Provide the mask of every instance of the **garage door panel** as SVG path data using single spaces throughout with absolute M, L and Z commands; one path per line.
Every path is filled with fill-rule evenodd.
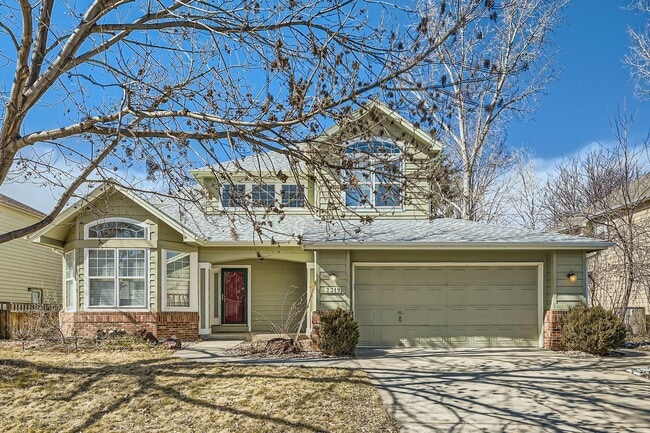
M 537 266 L 487 266 L 451 266 L 447 267 L 427 266 L 365 266 L 356 268 L 355 280 L 357 316 L 362 333 L 361 344 L 393 345 L 397 344 L 457 347 L 483 347 L 536 346 L 538 337 L 537 284 Z

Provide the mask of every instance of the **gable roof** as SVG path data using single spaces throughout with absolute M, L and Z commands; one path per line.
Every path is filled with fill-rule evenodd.
M 45 216 L 45 214 L 36 209 L 3 194 L 0 194 L 0 203 L 26 213 L 32 214 L 33 216 L 41 218 Z
M 185 242 L 200 242 L 200 238 L 189 229 L 173 218 L 168 215 L 139 195 L 128 189 L 115 184 L 102 184 L 59 214 L 52 223 L 29 236 L 32 241 L 47 244 L 56 247 L 60 247 L 63 245 L 46 236 L 53 228 L 67 223 L 73 220 L 77 213 L 81 211 L 85 206 L 92 203 L 111 191 L 116 191 L 130 199 L 139 206 L 171 227 L 182 235 Z
M 401 115 L 396 111 L 391 109 L 384 104 L 374 99 L 368 102 L 353 112 L 350 116 L 351 121 L 360 120 L 370 115 L 373 111 L 377 111 L 381 114 L 399 125 L 403 129 L 413 134 L 413 136 L 417 143 L 421 145 L 430 146 L 429 150 L 439 152 L 442 148 L 441 144 L 432 136 Z M 326 130 L 322 135 L 322 139 L 338 134 L 341 130 L 340 124 L 336 124 Z
M 254 173 L 259 172 L 276 172 L 280 170 L 290 172 L 297 162 L 300 166 L 304 166 L 303 161 L 297 161 L 281 150 L 275 151 L 270 150 L 256 153 L 202 168 L 191 170 L 191 174 L 196 178 L 207 176 L 213 176 L 215 172 L 232 172 L 241 171 Z M 421 146 L 426 146 L 428 151 L 437 152 L 441 150 L 441 144 L 429 134 L 387 106 L 375 100 L 372 100 L 350 114 L 350 121 L 356 121 L 361 120 L 370 115 L 373 111 L 377 111 L 383 116 L 397 124 L 404 130 L 412 134 L 417 143 Z M 324 141 L 336 135 L 341 131 L 340 124 L 335 124 L 318 137 L 315 141 Z

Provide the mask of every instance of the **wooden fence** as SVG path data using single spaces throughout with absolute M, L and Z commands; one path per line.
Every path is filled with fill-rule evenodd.
M 9 323 L 11 303 L 7 302 L 0 302 L 0 339 L 8 339 L 10 336 Z
M 43 320 L 47 317 L 47 321 L 58 320 L 58 313 L 62 308 L 61 304 L 41 304 L 0 302 L 0 339 L 6 339 L 28 333 L 32 334 L 37 333 L 43 329 L 37 329 L 44 326 Z

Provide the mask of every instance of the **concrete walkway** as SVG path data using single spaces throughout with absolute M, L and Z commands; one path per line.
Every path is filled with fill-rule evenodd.
M 447 432 L 452 433 L 493 432 L 650 432 L 650 381 L 626 373 L 625 369 L 650 365 L 650 353 L 630 352 L 631 357 L 571 359 L 565 355 L 541 350 L 475 350 L 439 351 L 420 349 L 359 349 L 356 355 L 362 368 L 371 375 L 391 413 L 402 427 L 401 433 L 422 432 Z
M 227 351 L 244 342 L 242 341 L 205 341 L 189 346 L 174 353 L 174 356 L 190 361 L 214 363 L 231 363 L 267 365 L 318 367 L 352 368 L 355 369 L 361 368 L 355 358 L 289 358 L 285 359 L 281 358 L 247 358 L 229 355 Z

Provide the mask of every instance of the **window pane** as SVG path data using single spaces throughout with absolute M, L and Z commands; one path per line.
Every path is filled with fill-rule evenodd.
M 73 292 L 74 282 L 71 280 L 67 280 L 65 283 L 65 293 L 66 307 L 72 307 L 73 305 Z
M 245 194 L 245 185 L 241 184 L 232 185 L 228 184 L 223 186 L 222 191 L 221 199 L 223 207 L 240 207 L 244 204 Z
M 371 202 L 370 198 L 371 192 L 370 186 L 364 185 L 357 188 L 351 188 L 346 190 L 346 205 L 348 206 L 355 207 L 368 206 Z
M 273 205 L 275 201 L 275 185 L 253 185 L 251 191 L 253 206 L 258 207 L 269 207 Z
M 372 140 L 353 142 L 355 143 L 350 143 L 347 147 L 347 153 L 364 153 L 373 154 L 378 153 L 391 154 L 400 153 L 401 151 L 399 147 L 394 143 L 388 141 L 377 139 L 370 139 Z
M 167 278 L 173 278 L 190 279 L 190 260 L 189 253 L 182 253 L 178 252 L 168 251 L 167 254 Z
M 91 279 L 89 282 L 89 306 L 114 306 L 115 294 L 114 292 L 115 288 L 115 283 L 114 279 Z
M 282 185 L 281 194 L 282 201 L 281 201 L 284 206 L 291 207 L 304 207 L 304 187 L 296 185 Z
M 74 252 L 69 252 L 65 254 L 65 280 L 73 278 L 74 274 Z
M 145 306 L 145 283 L 144 279 L 121 279 L 119 286 L 119 306 Z
M 189 307 L 189 280 L 167 280 L 167 306 L 185 307 Z
M 145 251 L 139 249 L 137 250 L 119 250 L 119 277 L 145 277 Z
M 400 205 L 400 192 L 398 187 L 394 184 L 390 184 L 386 185 L 379 185 L 375 192 L 375 206 L 388 206 L 392 207 Z
M 108 222 L 99 223 L 92 226 L 88 229 L 88 234 L 89 238 L 132 238 L 145 239 L 145 229 L 141 226 L 130 222 L 120 221 L 110 221 Z
M 92 249 L 88 251 L 88 275 L 91 277 L 113 277 L 115 268 L 114 255 L 114 250 L 104 250 Z

